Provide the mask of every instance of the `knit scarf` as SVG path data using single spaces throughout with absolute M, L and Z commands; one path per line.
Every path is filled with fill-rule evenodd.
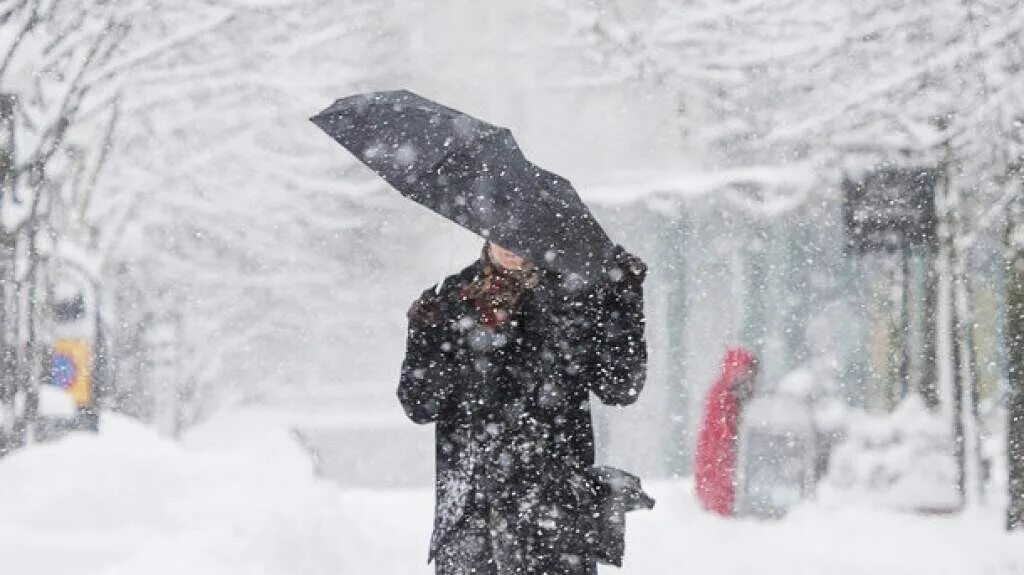
M 480 318 L 481 323 L 493 329 L 506 324 L 524 292 L 535 287 L 540 281 L 539 271 L 527 262 L 521 270 L 506 269 L 491 260 L 487 244 L 485 244 L 481 256 L 481 271 L 473 281 L 465 286 L 461 292 L 463 297 L 472 303 Z

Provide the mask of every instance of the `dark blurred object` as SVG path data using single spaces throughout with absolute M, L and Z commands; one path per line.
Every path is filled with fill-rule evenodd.
M 55 302 L 53 306 L 54 319 L 59 322 L 65 323 L 81 319 L 85 316 L 86 308 L 85 300 L 83 294 L 77 293 L 73 298 Z
M 842 183 L 844 221 L 848 237 L 848 249 L 856 253 L 879 251 L 896 251 L 910 247 L 935 246 L 937 239 L 937 220 L 935 206 L 935 190 L 939 174 L 938 170 L 933 168 L 910 168 L 882 167 L 866 173 L 858 180 L 846 175 Z
M 621 567 L 625 544 L 625 513 L 640 509 L 653 509 L 656 501 L 642 490 L 640 478 L 617 468 L 606 466 L 595 466 L 590 469 L 591 476 L 596 486 L 597 494 L 593 507 L 594 530 L 596 537 L 586 539 L 593 541 L 588 554 L 601 562 Z
M 781 518 L 813 492 L 815 484 L 817 453 L 817 437 L 811 413 L 806 404 L 782 394 L 755 396 L 743 409 L 739 430 L 736 463 L 736 494 L 733 512 L 735 516 L 749 516 L 765 519 Z

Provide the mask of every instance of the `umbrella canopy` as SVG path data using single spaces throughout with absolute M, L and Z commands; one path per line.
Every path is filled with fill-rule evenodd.
M 340 99 L 310 120 L 341 144 L 400 193 L 476 233 L 518 253 L 535 264 L 572 275 L 587 283 L 596 278 L 612 255 L 614 246 L 567 179 L 533 165 L 524 157 L 510 131 L 439 104 L 405 90 L 362 94 Z

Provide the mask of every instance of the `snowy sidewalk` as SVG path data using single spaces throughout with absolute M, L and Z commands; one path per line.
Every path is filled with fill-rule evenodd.
M 92 574 L 200 575 L 307 574 L 431 574 L 425 559 L 432 509 L 431 492 L 426 489 L 384 490 L 344 490 L 313 478 L 308 458 L 283 429 L 265 425 L 252 415 L 235 415 L 203 427 L 178 445 L 159 438 L 148 428 L 120 418 L 108 418 L 101 436 L 84 435 L 23 451 L 0 462 L 0 572 L 13 575 Z M 650 485 L 659 503 L 654 511 L 631 514 L 625 567 L 601 572 L 642 575 L 719 574 L 1024 574 L 1024 535 L 1002 534 L 998 510 L 951 518 L 913 516 L 885 511 L 808 505 L 780 522 L 726 521 L 698 512 L 685 482 Z

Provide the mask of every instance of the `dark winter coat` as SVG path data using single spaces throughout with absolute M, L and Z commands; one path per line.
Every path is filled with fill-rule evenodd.
M 431 560 L 467 514 L 485 518 L 498 546 L 517 559 L 559 556 L 591 561 L 596 556 L 587 546 L 587 510 L 594 487 L 586 478 L 595 460 L 590 405 L 591 391 L 606 404 L 623 405 L 636 401 L 645 380 L 646 353 L 641 282 L 643 278 L 627 277 L 574 292 L 563 286 L 560 276 L 543 271 L 539 284 L 522 295 L 508 322 L 495 328 L 485 326 L 464 293 L 483 268 L 479 261 L 422 294 L 410 309 L 407 350 L 397 394 L 408 416 L 417 423 L 436 422 L 436 514 L 430 550 Z

